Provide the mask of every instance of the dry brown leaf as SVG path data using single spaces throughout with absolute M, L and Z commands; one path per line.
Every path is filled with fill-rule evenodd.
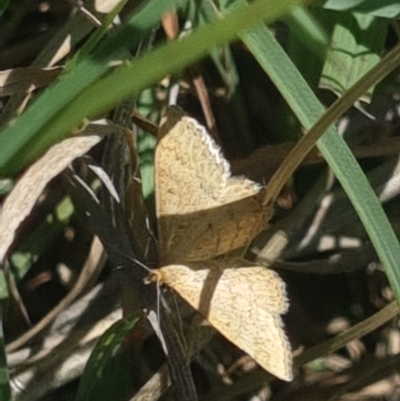
M 20 225 L 30 213 L 36 202 L 47 184 L 56 176 L 61 172 L 75 159 L 85 154 L 94 146 L 101 141 L 102 136 L 96 135 L 89 135 L 85 136 L 78 136 L 66 139 L 50 148 L 46 153 L 27 170 L 8 196 L 5 201 L 0 219 L 0 264 L 4 259 L 8 251 L 14 240 L 16 231 Z
M 4 97 L 12 95 L 19 92 L 25 92 L 28 86 L 28 92 L 38 89 L 49 84 L 63 71 L 62 67 L 43 68 L 43 69 L 36 67 L 26 67 L 24 68 L 16 68 L 3 71 L 0 71 L 0 97 Z

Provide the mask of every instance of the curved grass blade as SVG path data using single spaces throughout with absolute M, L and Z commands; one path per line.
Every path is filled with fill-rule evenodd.
M 400 258 L 400 245 L 387 217 L 358 163 L 345 142 L 332 125 L 340 115 L 344 113 L 353 103 L 373 85 L 380 81 L 396 67 L 400 64 L 400 47 L 398 46 L 365 76 L 358 81 L 334 106 L 334 113 L 325 115 L 324 125 L 316 127 L 319 131 L 317 138 L 321 137 L 316 144 L 347 194 L 363 224 L 375 248 L 384 267 L 398 303 L 400 304 L 400 270 L 397 265 Z M 324 109 L 301 75 L 278 43 L 266 27 L 259 27 L 241 36 L 246 45 L 263 68 L 268 74 L 284 97 L 304 127 L 310 129 L 324 114 Z M 291 166 L 292 172 L 302 159 L 312 147 L 312 142 L 309 148 L 305 151 L 301 159 L 296 161 L 296 165 Z
M 250 6 L 246 5 L 229 16 L 202 27 L 188 37 L 162 47 L 118 69 L 88 88 L 88 84 L 101 76 L 106 70 L 108 61 L 119 56 L 126 48 L 117 42 L 119 38 L 123 44 L 136 35 L 141 38 L 149 27 L 149 21 L 154 22 L 156 16 L 160 17 L 160 10 L 152 10 L 153 14 L 148 10 L 146 27 L 139 17 L 135 19 L 136 25 L 130 24 L 99 48 L 95 55 L 86 59 L 50 89 L 23 115 L 16 121 L 14 126 L 0 133 L 0 176 L 8 176 L 14 174 L 46 148 L 69 133 L 73 127 L 79 126 L 85 118 L 90 118 L 111 108 L 129 96 L 136 95 L 144 89 L 168 74 L 177 72 L 204 56 L 216 46 L 224 44 L 237 37 L 238 32 L 248 29 L 255 24 L 264 21 L 270 22 L 287 12 L 294 4 L 305 3 L 300 0 L 283 0 L 278 3 L 271 0 L 256 0 Z M 171 1 L 151 2 L 147 5 L 163 3 L 170 5 L 175 3 Z M 50 116 L 49 107 L 51 101 L 56 103 Z M 87 76 L 92 73 L 96 74 L 95 78 Z M 68 87 L 73 83 L 73 88 Z
M 65 73 L 60 76 L 58 81 L 50 87 L 19 117 L 7 128 L 0 132 L 0 176 L 11 176 L 41 154 L 48 147 L 68 135 L 73 128 L 78 126 L 82 123 L 83 117 L 61 132 L 57 131 L 42 130 L 48 123 L 83 91 L 110 69 L 110 63 L 125 59 L 128 54 L 128 49 L 133 48 L 141 42 L 151 31 L 166 11 L 178 6 L 184 0 L 165 0 L 161 2 L 147 2 L 145 7 L 132 15 L 125 26 L 98 46 L 92 53 L 75 64 L 75 59 L 71 63 Z M 97 101 L 91 98 L 90 103 Z

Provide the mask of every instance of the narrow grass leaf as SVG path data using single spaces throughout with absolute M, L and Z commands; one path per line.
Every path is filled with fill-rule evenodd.
M 96 80 L 87 76 L 93 71 L 97 78 L 105 72 L 106 68 L 105 64 L 110 60 L 110 56 L 103 53 L 108 50 L 114 57 L 118 55 L 111 45 L 117 45 L 116 38 L 121 38 L 123 43 L 135 33 L 140 37 L 153 19 L 147 18 L 148 22 L 144 28 L 137 20 L 137 26 L 126 26 L 112 41 L 108 41 L 106 46 L 101 47 L 102 51 L 100 57 L 85 59 L 80 68 L 73 69 L 67 79 L 61 79 L 51 90 L 52 95 L 38 100 L 13 126 L 0 134 L 0 176 L 12 175 L 29 162 L 47 147 L 69 133 L 73 127 L 79 126 L 85 118 L 91 118 L 111 108 L 129 96 L 136 95 L 142 90 L 169 74 L 177 72 L 204 56 L 213 48 L 229 42 L 237 36 L 239 32 L 248 29 L 255 24 L 264 20 L 270 22 L 287 12 L 293 4 L 299 4 L 301 0 L 283 0 L 278 3 L 271 0 L 257 0 L 248 6 L 247 4 L 228 17 L 202 27 L 188 37 L 174 42 L 155 50 L 125 66 L 121 67 L 98 82 L 87 88 L 89 82 Z M 51 116 L 49 110 L 51 101 L 56 102 L 55 110 L 60 110 L 65 106 L 62 112 L 55 116 L 54 107 Z M 73 90 L 67 86 L 73 76 L 74 80 Z M 33 118 L 33 110 L 39 114 Z M 119 52 L 124 49 L 118 44 Z M 83 72 L 83 76 L 78 75 L 78 71 Z M 149 6 L 156 3 L 150 1 Z M 42 109 L 38 110 L 39 102 Z M 75 100 L 66 105 L 73 98 Z
M 73 63 L 56 83 L 50 87 L 18 118 L 6 129 L 0 132 L 0 176 L 9 176 L 14 174 L 39 155 L 52 144 L 60 140 L 70 133 L 73 128 L 77 128 L 81 123 L 85 115 L 61 131 L 43 130 L 46 125 L 84 90 L 110 69 L 109 62 L 121 60 L 127 56 L 129 49 L 139 44 L 151 31 L 160 20 L 163 13 L 179 5 L 182 0 L 165 0 L 161 2 L 149 2 L 129 19 L 126 25 L 96 48 L 91 55 L 81 60 L 75 67 Z M 89 102 L 97 103 L 93 97 Z M 139 82 L 141 77 L 135 77 Z
M 316 143 L 319 149 L 334 172 L 353 205 L 361 220 L 380 258 L 398 302 L 400 302 L 400 269 L 398 269 L 398 260 L 400 260 L 400 246 L 386 215 L 359 165 L 347 145 L 334 127 L 328 127 L 336 120 L 332 120 L 328 126 L 323 128 L 324 136 Z M 324 113 L 323 107 L 286 54 L 267 28 L 260 27 L 242 36 L 242 39 L 258 61 L 274 82 L 304 127 L 310 129 Z M 399 64 L 399 52 L 397 48 L 388 59 L 391 66 L 385 69 L 380 63 L 376 68 L 379 73 L 363 87 L 358 96 L 365 92 L 372 85 L 382 79 Z M 342 114 L 347 109 L 341 109 Z M 358 99 L 354 98 L 353 103 Z

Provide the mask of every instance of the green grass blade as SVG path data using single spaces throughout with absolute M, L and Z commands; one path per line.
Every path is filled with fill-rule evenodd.
M 132 95 L 136 95 L 142 90 L 166 75 L 178 72 L 184 68 L 207 54 L 213 47 L 222 45 L 236 37 L 238 33 L 264 20 L 270 21 L 284 14 L 293 4 L 293 0 L 284 0 L 278 4 L 271 1 L 259 0 L 254 2 L 249 6 L 245 6 L 228 17 L 202 27 L 186 38 L 166 45 L 134 61 L 130 65 L 122 67 L 95 84 L 77 98 L 75 102 L 70 104 L 51 126 L 47 127 L 47 131 L 58 131 L 65 132 L 69 127 L 78 125 L 85 118 L 90 118 L 101 112 L 109 109 L 126 97 Z
M 168 74 L 177 72 L 204 56 L 214 47 L 224 44 L 237 37 L 238 33 L 264 20 L 270 21 L 284 14 L 291 6 L 300 2 L 299 0 L 283 0 L 277 3 L 272 0 L 256 0 L 249 6 L 245 6 L 228 17 L 202 27 L 186 38 L 166 45 L 134 61 L 130 64 L 122 67 L 95 83 L 84 91 L 75 89 L 75 96 L 74 101 L 68 104 L 66 97 L 71 98 L 71 92 L 66 86 L 71 80 L 71 76 L 61 80 L 51 91 L 51 95 L 44 96 L 40 99 L 18 120 L 14 126 L 0 134 L 0 177 L 14 174 L 47 147 L 67 134 L 74 127 L 79 126 L 85 118 L 91 118 L 111 108 L 128 96 L 137 95 L 139 92 Z M 87 59 L 80 67 L 69 72 L 78 81 L 77 70 L 84 72 L 85 84 L 87 75 L 91 71 L 95 71 L 98 77 L 104 70 L 104 52 L 108 49 L 112 53 L 112 48 L 102 48 L 102 55 L 99 61 L 95 58 Z M 57 110 L 61 104 L 65 107 L 50 123 L 48 111 L 44 109 L 40 115 L 33 121 L 34 125 L 30 124 L 27 115 L 32 119 L 32 109 L 39 112 L 36 107 L 41 99 L 41 104 L 52 101 L 57 94 L 63 100 L 57 102 Z M 125 29 L 123 33 L 132 32 Z
M 114 8 L 105 18 L 100 27 L 97 28 L 90 38 L 74 56 L 74 58 L 68 63 L 67 68 L 72 66 L 85 56 L 88 56 L 95 47 L 106 34 L 113 22 L 118 13 L 122 10 L 128 0 L 120 0 L 118 4 Z
M 384 211 L 366 178 L 357 161 L 344 141 L 338 134 L 335 128 L 331 127 L 317 143 L 319 149 L 332 169 L 353 204 L 376 250 L 384 267 L 397 300 L 400 304 L 400 270 L 397 265 L 400 258 L 400 246 Z M 242 35 L 242 39 L 258 61 L 274 82 L 304 127 L 310 129 L 323 114 L 325 110 L 286 54 L 266 27 L 260 27 L 247 34 Z M 373 84 L 383 78 L 383 74 L 377 74 L 375 82 L 370 82 L 363 88 L 364 92 Z M 393 69 L 399 62 L 397 57 L 391 68 Z M 391 71 L 387 70 L 386 74 Z
M 150 33 L 154 26 L 158 24 L 163 13 L 179 5 L 183 0 L 165 0 L 161 2 L 148 2 L 146 6 L 133 15 L 122 29 L 104 42 L 89 56 L 83 59 L 75 66 L 71 67 L 60 77 L 58 81 L 50 87 L 8 128 L 0 132 L 0 176 L 8 176 L 14 174 L 40 154 L 48 147 L 68 134 L 74 126 L 70 126 L 62 132 L 48 132 L 43 135 L 43 128 L 60 112 L 83 91 L 90 85 L 109 70 L 109 62 L 119 60 L 126 56 L 128 48 L 136 45 Z M 75 127 L 82 123 L 82 117 L 75 125 Z M 94 98 L 88 101 L 93 102 Z

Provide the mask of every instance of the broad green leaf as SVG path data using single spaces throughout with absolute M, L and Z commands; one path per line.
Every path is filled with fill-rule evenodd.
M 360 78 L 375 65 L 379 62 L 387 32 L 388 24 L 389 21 L 384 19 L 362 14 L 334 13 L 331 15 L 336 18 L 336 23 L 331 40 L 331 45 L 329 49 L 320 82 L 320 86 L 331 90 L 336 93 L 341 94 L 348 89 Z M 361 100 L 369 102 L 374 88 L 371 87 Z
M 124 340 L 139 320 L 138 316 L 125 320 L 121 320 L 112 325 L 103 335 L 94 349 L 88 361 L 82 376 L 75 401 L 87 401 L 91 400 L 114 401 L 123 401 L 129 398 L 134 372 L 129 369 L 129 360 L 130 356 L 124 347 Z
M 340 11 L 345 11 L 359 13 L 363 13 L 368 14 L 372 16 L 381 17 L 392 19 L 400 17 L 400 3 L 396 1 L 390 0 L 327 0 L 324 4 L 324 8 Z

